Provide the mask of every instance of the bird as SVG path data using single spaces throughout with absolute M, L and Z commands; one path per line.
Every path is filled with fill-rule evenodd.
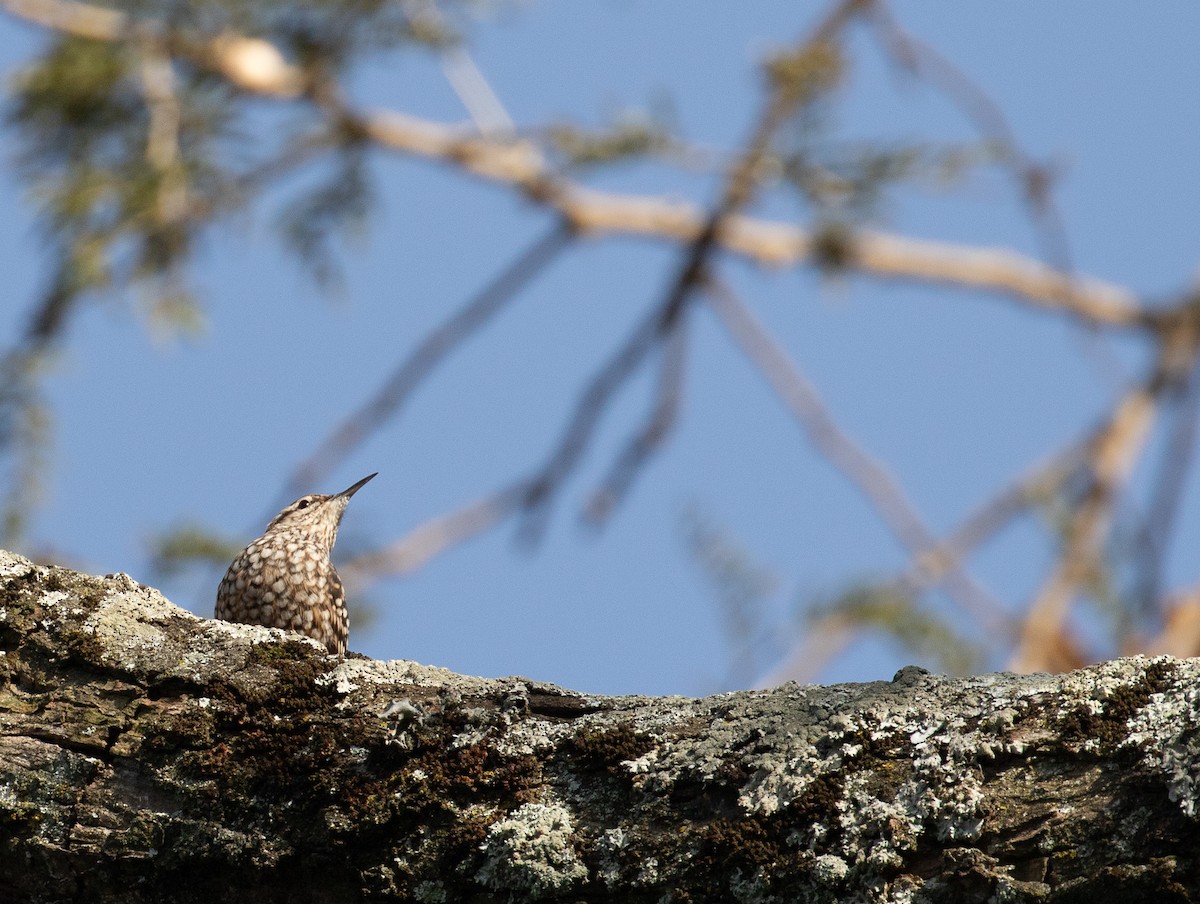
M 215 617 L 220 620 L 279 628 L 303 634 L 325 645 L 330 653 L 344 657 L 347 649 L 349 622 L 344 589 L 330 557 L 343 514 L 351 497 L 376 475 L 376 471 L 339 493 L 330 495 L 316 494 L 303 496 L 283 509 L 268 525 L 265 531 L 234 558 L 216 592 Z

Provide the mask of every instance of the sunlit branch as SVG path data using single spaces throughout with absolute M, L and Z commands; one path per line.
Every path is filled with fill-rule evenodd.
M 685 250 L 678 270 L 662 302 L 638 325 L 615 356 L 596 375 L 583 394 L 560 441 L 533 480 L 526 504 L 522 534 L 527 541 L 536 541 L 543 531 L 553 499 L 584 453 L 610 398 L 639 367 L 649 353 L 674 331 L 693 293 L 706 279 L 708 261 L 728 220 L 753 199 L 759 187 L 761 166 L 777 130 L 791 117 L 802 100 L 801 93 L 776 84 L 771 90 L 741 154 L 721 187 L 720 197 Z M 801 51 L 813 50 L 831 41 L 855 14 L 861 0 L 841 0 L 800 46 Z
M 1136 582 L 1134 603 L 1144 615 L 1153 612 L 1160 601 L 1163 563 L 1176 520 L 1186 481 L 1193 465 L 1197 426 L 1200 421 L 1200 367 L 1193 367 L 1192 373 L 1182 386 L 1178 398 L 1173 399 L 1173 419 L 1166 437 L 1165 446 L 1151 492 L 1145 519 L 1135 540 Z
M 985 138 L 1003 150 L 1006 164 L 1018 183 L 1024 204 L 1040 234 L 1047 259 L 1060 270 L 1067 272 L 1073 270 L 1066 232 L 1052 193 L 1053 179 L 1050 168 L 1033 160 L 1020 146 L 999 105 L 960 69 L 936 50 L 902 28 L 892 16 L 883 0 L 872 0 L 870 20 L 881 43 L 896 63 L 942 92 L 959 108 Z
M 1091 482 L 1068 522 L 1062 552 L 1029 609 L 1011 665 L 1017 671 L 1059 670 L 1070 663 L 1063 661 L 1060 652 L 1067 640 L 1065 626 L 1071 603 L 1094 574 L 1111 528 L 1119 495 L 1147 443 L 1165 393 L 1174 390 L 1195 365 L 1197 351 L 1196 334 L 1184 322 L 1174 335 L 1165 337 L 1152 374 L 1145 382 L 1133 388 L 1118 402 L 1109 418 L 1096 430 L 1085 451 Z
M 382 148 L 439 161 L 480 178 L 514 186 L 535 202 L 556 210 L 579 231 L 596 235 L 625 235 L 692 243 L 702 237 L 711 216 L 692 203 L 663 198 L 601 192 L 566 180 L 554 172 L 537 146 L 529 141 L 492 140 L 458 126 L 438 123 L 394 111 L 356 109 L 334 100 L 331 112 Z M 845 266 L 853 272 L 881 278 L 895 278 L 995 292 L 1041 309 L 1064 313 L 1094 325 L 1144 329 L 1153 328 L 1137 297 L 1124 287 L 1076 275 L 1071 276 L 1012 251 L 906 238 L 877 232 L 855 232 Z M 195 47 L 172 49 L 222 74 L 241 89 L 283 99 L 296 98 L 307 81 L 300 69 L 287 63 L 277 49 L 262 39 L 224 36 Z M 728 213 L 714 242 L 724 250 L 766 266 L 794 266 L 813 262 L 819 236 L 792 224 L 766 221 Z M 127 16 L 103 8 L 64 0 L 0 0 L 0 9 L 59 31 L 111 42 L 129 38 L 134 31 Z M 860 9 L 860 2 L 839 5 L 840 16 Z M 163 26 L 150 22 L 141 29 L 150 34 L 162 33 Z
M 456 510 L 428 520 L 383 549 L 356 557 L 339 567 L 344 578 L 361 586 L 387 576 L 400 575 L 417 570 L 440 554 L 493 527 L 516 510 L 528 491 L 527 482 L 521 481 L 490 494 Z

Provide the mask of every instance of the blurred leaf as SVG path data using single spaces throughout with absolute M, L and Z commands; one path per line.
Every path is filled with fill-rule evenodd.
M 820 135 L 808 133 L 793 137 L 793 146 L 782 153 L 780 162 L 784 179 L 798 191 L 819 217 L 860 223 L 880 214 L 887 192 L 902 184 L 921 185 L 941 190 L 957 185 L 978 169 L 1003 163 L 1003 150 L 995 142 L 987 141 L 964 145 L 941 145 L 919 144 L 885 146 L 877 143 L 853 144 L 823 141 Z
M 810 105 L 830 92 L 842 82 L 845 72 L 845 62 L 838 47 L 830 42 L 804 43 L 799 49 L 780 53 L 768 59 L 765 65 L 765 71 L 772 88 L 785 102 L 798 107 Z
M 692 557 L 708 580 L 717 598 L 731 652 L 730 681 L 735 685 L 742 685 L 757 675 L 760 660 L 774 656 L 771 639 L 775 629 L 768 623 L 767 602 L 778 588 L 778 579 L 772 571 L 754 561 L 750 553 L 693 507 L 685 511 L 683 518 L 684 537 Z
M 853 587 L 826 605 L 812 607 L 809 611 L 810 622 L 834 616 L 850 625 L 878 631 L 893 638 L 922 659 L 935 661 L 949 674 L 966 674 L 976 670 L 983 660 L 984 650 L 958 635 L 944 618 L 923 609 L 915 598 L 888 584 L 867 584 Z
M 588 129 L 569 123 L 556 124 L 546 129 L 545 134 L 551 147 L 564 157 L 566 166 L 578 168 L 594 166 L 667 153 L 678 147 L 665 118 L 642 111 L 629 110 L 618 113 L 604 128 Z
M 334 171 L 327 180 L 289 204 L 281 214 L 280 225 L 285 243 L 321 286 L 330 290 L 341 283 L 341 271 L 333 245 L 336 238 L 355 238 L 363 233 L 374 199 L 362 148 L 352 144 L 339 154 Z

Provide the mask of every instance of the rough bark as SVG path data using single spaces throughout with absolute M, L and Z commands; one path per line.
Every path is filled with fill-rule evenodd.
M 484 680 L 403 661 L 338 660 L 296 635 L 197 618 L 123 575 L 97 578 L 0 554 L 0 899 L 40 901 L 347 901 L 361 898 L 421 901 L 997 901 L 1199 901 L 1197 661 L 1134 657 L 1067 674 L 946 679 L 909 667 L 889 682 L 725 694 L 703 699 L 588 696 L 519 678 Z

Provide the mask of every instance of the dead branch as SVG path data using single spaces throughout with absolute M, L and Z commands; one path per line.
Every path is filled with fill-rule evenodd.
M 969 78 L 965 72 L 930 46 L 901 27 L 882 0 L 873 0 L 867 21 L 874 26 L 872 30 L 893 61 L 916 77 L 924 80 L 951 100 L 975 126 L 983 137 L 1002 151 L 1003 160 L 1019 187 L 1022 201 L 1035 225 L 1047 259 L 1064 274 L 1072 270 L 1069 244 L 1059 209 L 1052 194 L 1053 174 L 1050 167 L 1036 161 L 1022 148 L 1001 109 L 989 95 Z
M 681 319 L 662 346 L 654 403 L 644 423 L 634 434 L 618 457 L 605 480 L 592 495 L 586 507 L 586 517 L 594 523 L 602 523 L 625 497 L 635 478 L 649 459 L 661 446 L 677 422 L 683 387 L 687 344 L 687 322 Z
M 371 433 L 397 414 L 424 378 L 449 355 L 501 310 L 566 248 L 572 238 L 572 231 L 563 224 L 557 224 L 508 264 L 464 306 L 425 337 L 419 345 L 402 360 L 371 398 L 344 420 L 294 472 L 283 489 L 281 497 L 289 500 L 311 490 Z
M 858 490 L 877 512 L 884 523 L 910 555 L 917 557 L 938 548 L 938 541 L 887 469 L 864 450 L 837 424 L 814 388 L 789 359 L 786 354 L 725 282 L 714 278 L 705 299 L 735 343 L 768 383 L 803 429 L 809 440 L 822 456 Z M 1003 607 L 971 577 L 960 561 L 946 558 L 945 563 L 949 576 L 947 589 L 969 611 L 981 614 L 1001 611 Z
M 428 520 L 385 548 L 355 557 L 339 567 L 346 580 L 361 586 L 390 575 L 400 575 L 415 571 L 443 552 L 495 526 L 519 507 L 529 491 L 528 481 L 518 481 L 456 510 Z

